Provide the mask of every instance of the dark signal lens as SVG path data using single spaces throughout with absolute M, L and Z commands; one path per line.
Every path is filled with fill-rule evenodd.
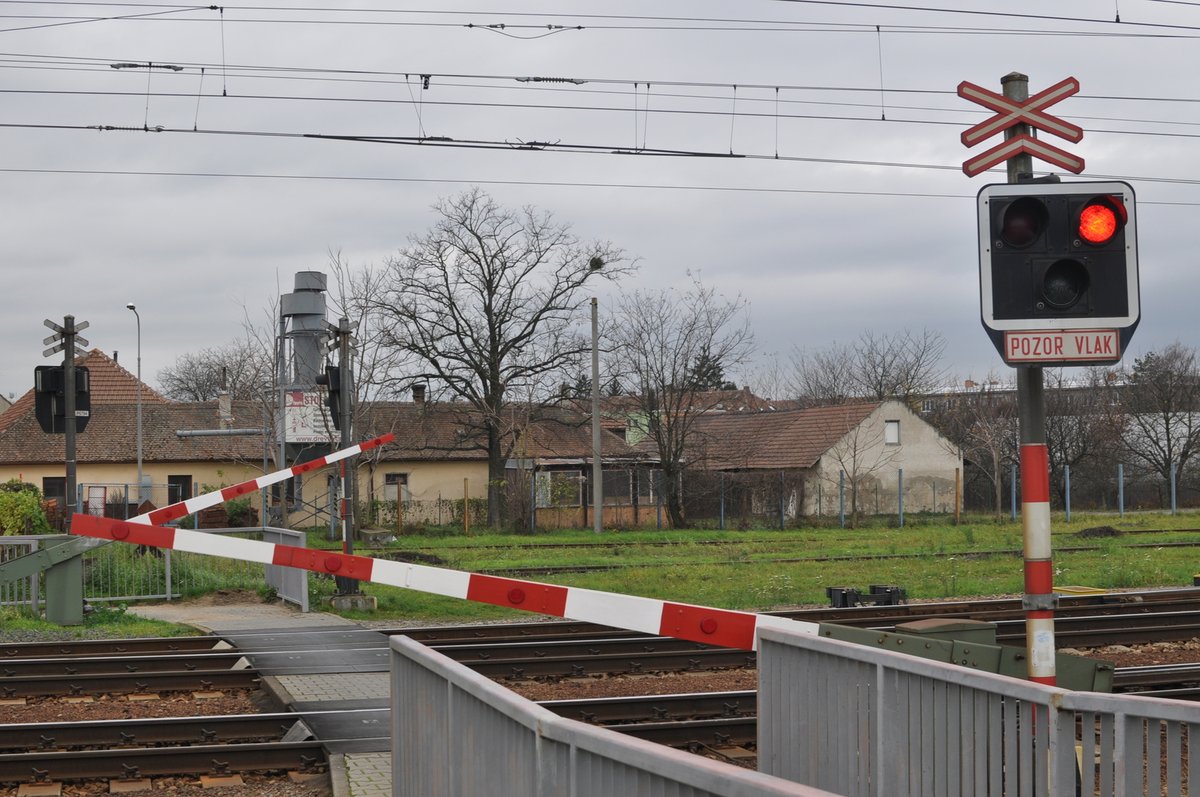
M 1040 200 L 1030 197 L 1024 197 L 1016 200 L 1007 206 L 1003 212 L 999 234 L 1000 240 L 1007 246 L 1015 248 L 1024 248 L 1036 241 L 1046 226 L 1048 215 L 1046 207 Z
M 1087 270 L 1080 261 L 1063 259 L 1055 262 L 1045 272 L 1042 288 L 1042 296 L 1045 304 L 1056 310 L 1066 310 L 1075 305 L 1088 289 L 1089 281 Z

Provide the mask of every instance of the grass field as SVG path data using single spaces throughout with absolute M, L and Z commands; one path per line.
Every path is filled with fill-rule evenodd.
M 837 586 L 865 589 L 872 584 L 900 585 L 913 600 L 1020 594 L 1023 588 L 1021 523 L 974 517 L 955 525 L 942 516 L 910 515 L 901 529 L 891 522 L 867 523 L 857 529 L 814 527 L 779 530 L 612 531 L 597 535 L 588 530 L 510 534 L 475 533 L 468 535 L 441 528 L 428 535 L 405 535 L 379 548 L 360 544 L 354 552 L 368 556 L 386 556 L 464 571 L 484 571 L 542 582 L 733 609 L 757 610 L 827 604 L 826 587 Z M 1051 521 L 1056 585 L 1120 589 L 1188 586 L 1200 568 L 1200 513 L 1178 514 L 1076 515 L 1068 525 L 1060 514 Z M 350 618 L 457 622 L 530 616 L 511 610 L 364 582 L 362 591 L 377 598 L 380 609 L 370 615 L 347 613 Z M 165 624 L 142 621 L 114 606 L 88 615 L 85 626 L 71 631 L 70 636 L 160 636 L 186 632 Z M 0 638 L 14 639 L 52 628 L 8 609 L 0 609 Z M 310 602 L 317 610 L 334 591 L 333 579 L 310 574 Z M 602 568 L 590 571 L 534 575 L 510 572 L 519 569 L 578 566 Z M 309 532 L 309 546 L 340 549 L 340 542 L 327 540 L 324 530 Z
M 1017 594 L 1023 591 L 1021 523 L 973 517 L 955 526 L 942 517 L 909 516 L 903 529 L 892 524 L 866 525 L 857 529 L 807 528 L 782 530 L 716 531 L 710 530 L 605 532 L 567 531 L 529 535 L 469 535 L 405 536 L 381 548 L 359 546 L 356 552 L 365 555 L 398 554 L 400 558 L 466 571 L 504 573 L 511 569 L 588 565 L 609 569 L 542 576 L 515 574 L 531 580 L 735 609 L 754 610 L 827 603 L 827 586 L 867 587 L 877 583 L 905 587 L 910 598 L 926 599 Z M 1200 566 L 1200 514 L 1142 514 L 1119 517 L 1074 514 L 1069 525 L 1059 515 L 1052 523 L 1056 585 L 1120 589 L 1190 585 Z M 374 616 L 427 620 L 516 617 L 518 612 L 365 583 L 362 590 L 377 597 L 380 609 Z M 315 601 L 332 593 L 332 581 L 313 579 Z M 1112 527 L 1114 536 L 1095 535 L 1096 527 Z M 335 546 L 313 533 L 311 545 Z

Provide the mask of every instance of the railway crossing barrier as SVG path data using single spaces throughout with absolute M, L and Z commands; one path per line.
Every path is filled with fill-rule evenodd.
M 1118 797 L 1155 793 L 1176 797 L 1200 792 L 1200 769 L 1190 766 L 1200 733 L 1200 714 L 1192 702 L 1077 692 L 820 636 L 817 624 L 770 616 L 492 576 L 246 539 L 219 539 L 203 533 L 154 525 L 149 518 L 123 521 L 76 514 L 71 534 L 309 570 L 658 635 L 759 651 L 759 773 L 773 778 L 732 776 L 730 768 L 663 749 L 651 751 L 614 733 L 558 718 L 407 639 L 392 639 L 394 795 L 456 795 L 486 794 L 577 795 L 633 793 L 628 784 L 652 784 L 636 793 L 650 795 L 837 795 L 865 797 L 984 794 L 1036 797 L 1079 793 Z M 216 504 L 209 494 L 182 504 Z M 230 498 L 256 488 L 232 487 Z

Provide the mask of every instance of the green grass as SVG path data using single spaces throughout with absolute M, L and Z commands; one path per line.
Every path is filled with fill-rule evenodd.
M 189 636 L 201 633 L 193 628 L 141 617 L 127 612 L 124 606 L 100 607 L 85 613 L 82 625 L 65 627 L 39 619 L 10 608 L 0 608 L 0 639 L 39 640 L 65 640 L 103 638 L 131 638 Z
M 914 600 L 1019 594 L 1023 590 L 1022 527 L 1006 518 L 968 517 L 955 526 L 942 516 L 913 515 L 898 529 L 894 518 L 868 522 L 853 530 L 824 525 L 788 529 L 652 531 L 611 531 L 598 536 L 588 530 L 540 531 L 536 534 L 457 533 L 439 528 L 428 534 L 406 534 L 382 549 L 359 543 L 354 553 L 370 556 L 392 553 L 417 554 L 444 567 L 465 571 L 608 564 L 611 570 L 518 578 L 732 609 L 754 610 L 827 604 L 826 587 L 843 586 L 864 589 L 872 584 L 901 585 Z M 1076 515 L 1068 525 L 1060 513 L 1052 521 L 1056 585 L 1118 589 L 1186 586 L 1200 569 L 1200 548 L 1130 547 L 1171 542 L 1200 543 L 1200 514 Z M 460 622 L 527 617 L 526 613 L 365 582 L 361 590 L 378 598 L 379 610 L 371 614 L 346 613 L 352 619 L 440 622 Z M 248 587 L 269 598 L 258 569 L 252 573 L 223 559 L 190 560 L 193 589 L 199 592 Z M 89 615 L 83 627 L 69 631 L 74 635 L 157 636 L 191 632 L 129 615 L 118 609 L 103 609 Z M 332 578 L 310 573 L 310 605 L 323 609 L 335 586 Z M 1093 538 L 1078 537 L 1079 530 L 1108 525 L 1121 530 L 1174 529 L 1178 531 Z M 48 627 L 12 612 L 0 612 L 0 639 L 8 632 Z M 309 546 L 340 550 L 341 542 L 328 540 L 324 529 L 309 531 Z
M 956 526 L 941 517 L 911 516 L 900 529 L 893 518 L 851 529 L 833 527 L 738 531 L 615 531 L 598 536 L 586 529 L 535 534 L 405 535 L 383 549 L 359 545 L 355 553 L 371 556 L 385 551 L 414 553 L 437 558 L 445 568 L 472 571 L 587 564 L 616 566 L 608 571 L 528 577 L 543 582 L 728 608 L 754 610 L 827 603 L 826 586 L 902 585 L 910 597 L 927 599 L 1018 594 L 1023 590 L 1021 522 L 971 516 Z M 1191 585 L 1200 548 L 1131 548 L 1132 543 L 1200 542 L 1200 515 L 1132 514 L 1125 518 L 1075 513 L 1069 525 L 1060 514 L 1052 522 L 1056 584 L 1117 589 Z M 380 609 L 371 617 L 439 621 L 520 617 L 522 613 L 366 583 L 362 590 L 378 598 Z M 1099 525 L 1120 529 L 1196 529 L 1104 538 L 1080 538 L 1078 532 Z M 326 589 L 318 589 L 313 599 L 332 593 L 332 581 Z M 1075 547 L 1094 548 L 1086 551 L 1058 550 Z M 321 539 L 324 547 L 341 546 Z

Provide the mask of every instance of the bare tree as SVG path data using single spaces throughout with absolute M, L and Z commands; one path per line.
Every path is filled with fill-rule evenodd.
M 817 352 L 793 351 L 793 391 L 801 400 L 813 405 L 831 405 L 856 400 L 881 400 L 893 398 L 907 401 L 935 390 L 946 376 L 941 361 L 946 342 L 939 332 L 924 329 L 918 334 L 907 329 L 895 334 L 881 334 L 867 330 L 853 345 L 835 344 Z
M 1126 376 L 1126 383 L 1120 391 L 1125 417 L 1123 439 L 1125 450 L 1168 483 L 1172 464 L 1181 472 L 1200 446 L 1200 369 L 1197 365 L 1195 350 L 1177 341 L 1158 352 L 1151 352 L 1136 360 Z
M 1003 514 L 1003 470 L 1017 460 L 1018 425 L 1014 386 L 989 377 L 969 390 L 946 397 L 928 418 L 964 459 L 974 465 L 975 471 L 990 482 L 995 514 L 998 519 Z
M 854 353 L 852 348 L 835 342 L 825 349 L 812 352 L 796 349 L 792 356 L 793 374 L 790 382 L 791 392 L 806 405 L 814 406 L 842 404 L 852 400 L 857 396 L 857 383 L 853 376 Z
M 397 357 L 419 363 L 424 376 L 435 381 L 434 386 L 473 409 L 486 445 L 488 460 L 488 524 L 496 527 L 503 519 L 505 451 L 514 436 L 506 435 L 508 395 L 541 383 L 558 383 L 590 348 L 590 341 L 578 326 L 583 284 L 596 277 L 612 279 L 630 271 L 621 251 L 606 242 L 581 243 L 566 225 L 556 223 L 550 215 L 527 207 L 518 212 L 503 208 L 477 187 L 433 206 L 440 217 L 428 232 L 410 239 L 409 246 L 387 261 L 376 293 L 360 298 L 381 321 L 381 344 L 391 349 Z
M 610 335 L 618 357 L 636 390 L 636 425 L 655 444 L 662 471 L 662 489 L 671 524 L 677 528 L 684 527 L 680 482 L 688 446 L 693 434 L 695 419 L 721 401 L 722 393 L 704 390 L 694 378 L 694 365 L 704 357 L 732 369 L 746 362 L 753 342 L 746 302 L 739 297 L 728 301 L 695 278 L 688 291 L 667 290 L 629 294 L 620 300 Z
M 244 337 L 229 343 L 178 356 L 174 364 L 159 371 L 157 376 L 163 394 L 169 398 L 180 401 L 207 401 L 215 398 L 225 389 L 233 400 L 262 400 L 264 394 L 270 390 L 273 380 L 273 365 L 269 346 L 265 350 L 249 331 Z
M 831 464 L 836 465 L 836 469 L 822 468 L 826 481 L 833 485 L 840 485 L 841 473 L 845 474 L 846 485 L 850 492 L 851 526 L 856 527 L 863 514 L 863 491 L 871 483 L 878 484 L 880 472 L 888 468 L 900 453 L 899 446 L 886 446 L 884 424 L 878 420 L 871 422 L 851 423 L 849 413 L 851 408 L 847 406 L 847 420 L 842 424 L 848 428 L 847 433 L 822 456 Z
M 1093 475 L 1100 473 L 1119 447 L 1122 413 L 1110 402 L 1107 388 L 1109 371 L 1102 368 L 1091 368 L 1084 371 L 1082 380 L 1068 381 L 1061 369 L 1046 372 L 1046 437 L 1051 482 L 1062 500 L 1066 492 L 1064 473 L 1069 466 L 1073 474 L 1084 475 L 1090 470 Z

